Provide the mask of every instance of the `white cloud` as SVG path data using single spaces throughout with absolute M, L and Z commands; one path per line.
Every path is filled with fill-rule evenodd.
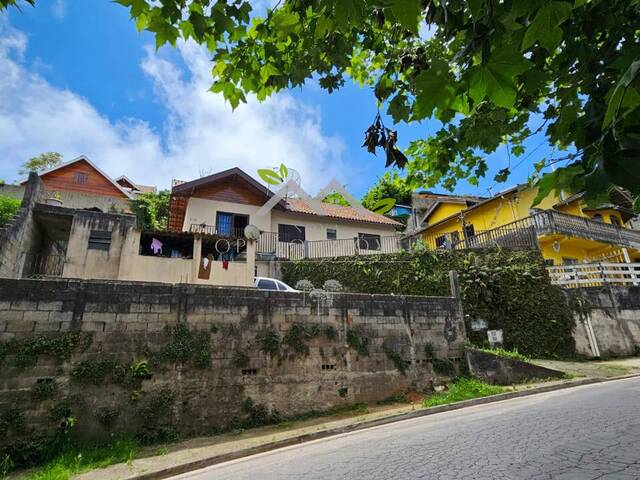
M 54 1 L 51 7 L 51 12 L 54 18 L 58 20 L 63 20 L 66 15 L 67 7 L 66 0 L 54 0 Z
M 154 84 L 154 93 L 167 109 L 161 134 L 145 122 L 129 118 L 112 121 L 94 108 L 88 100 L 73 92 L 52 86 L 45 78 L 28 67 L 24 59 L 27 43 L 25 34 L 0 23 L 0 179 L 13 180 L 19 165 L 28 158 L 44 151 L 60 151 L 67 160 L 84 153 L 112 176 L 124 174 L 138 182 L 168 187 L 172 178 L 193 179 L 202 171 L 215 172 L 237 165 L 255 176 L 256 169 L 278 165 L 282 162 L 300 172 L 305 187 L 312 190 L 321 188 L 333 176 L 343 180 L 341 156 L 344 149 L 341 140 L 322 134 L 320 112 L 284 93 L 261 104 L 253 99 L 233 112 L 220 96 L 207 92 L 211 82 L 208 54 L 195 44 L 181 44 L 178 50 L 186 70 L 149 49 L 141 68 Z

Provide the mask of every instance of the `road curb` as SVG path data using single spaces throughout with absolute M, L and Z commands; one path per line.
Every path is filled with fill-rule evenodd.
M 374 427 L 445 412 L 457 410 L 473 406 L 486 404 L 543 393 L 588 385 L 639 377 L 640 374 L 627 375 L 609 378 L 590 378 L 567 383 L 536 387 L 529 390 L 510 392 L 458 402 L 446 405 L 426 408 L 405 413 L 395 414 L 390 416 L 317 432 L 305 434 L 290 438 L 236 451 L 175 465 L 151 472 L 146 472 L 133 476 L 128 476 L 126 480 L 158 480 L 200 469 L 221 463 L 245 457 L 307 442 Z

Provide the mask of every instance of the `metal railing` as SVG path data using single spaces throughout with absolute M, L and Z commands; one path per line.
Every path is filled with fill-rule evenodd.
M 362 255 L 395 253 L 402 250 L 399 236 L 383 236 L 379 238 L 358 238 L 309 241 L 297 239 L 288 240 L 286 236 L 273 232 L 262 232 L 257 245 L 257 254 L 268 255 L 277 258 L 295 260 L 309 258 L 323 258 Z
M 591 239 L 605 243 L 630 247 L 640 248 L 640 231 L 633 230 L 607 223 L 551 210 L 547 210 L 529 217 L 538 234 L 552 234 L 556 233 L 571 236 Z
M 66 256 L 64 255 L 52 255 L 28 254 L 25 258 L 25 262 L 23 272 L 23 277 L 28 278 L 57 277 L 61 277 L 63 273 Z
M 600 262 L 598 263 L 582 264 L 558 266 L 551 266 L 547 267 L 552 284 L 559 285 L 568 288 L 573 288 L 599 286 L 606 285 L 606 284 L 627 286 L 632 285 L 640 285 L 640 263 L 620 263 Z
M 538 248 L 537 237 L 541 235 L 561 234 L 572 237 L 586 238 L 604 243 L 626 247 L 640 248 L 640 231 L 633 230 L 577 216 L 551 210 L 547 210 L 490 230 L 483 231 L 462 239 L 454 238 L 448 233 L 443 241 L 442 235 L 438 237 L 431 235 L 425 238 L 427 245 L 433 248 L 466 249 L 488 248 L 494 246 L 522 248 Z
M 217 225 L 199 224 L 191 224 L 190 227 L 189 232 L 215 236 L 226 238 L 244 238 L 244 228 L 221 228 Z

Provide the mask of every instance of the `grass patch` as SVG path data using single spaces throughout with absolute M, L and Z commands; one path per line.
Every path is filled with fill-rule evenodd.
M 405 404 L 410 402 L 405 393 L 401 393 L 392 395 L 381 400 L 376 403 L 381 406 L 386 405 L 390 405 L 402 403 Z
M 132 461 L 138 450 L 138 446 L 133 440 L 118 440 L 109 445 L 89 448 L 70 448 L 56 456 L 55 458 L 44 465 L 31 472 L 26 478 L 28 480 L 67 480 L 73 476 L 93 469 L 102 468 L 115 464 Z
M 465 400 L 493 395 L 505 392 L 508 389 L 498 386 L 489 385 L 474 379 L 462 378 L 452 384 L 447 391 L 435 393 L 424 400 L 423 405 L 429 407 L 448 404 Z
M 481 351 L 499 356 L 513 359 L 526 362 L 530 361 L 529 357 L 526 356 L 518 352 L 517 348 L 511 351 L 500 348 L 491 348 L 493 349 L 482 348 Z

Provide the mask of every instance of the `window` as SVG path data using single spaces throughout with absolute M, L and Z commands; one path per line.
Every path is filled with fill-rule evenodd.
M 107 231 L 95 230 L 91 230 L 88 245 L 88 249 L 103 250 L 109 251 L 111 240 L 111 232 Z
M 217 212 L 216 217 L 216 230 L 218 235 L 228 237 L 244 237 L 244 229 L 249 223 L 249 216 L 247 215 L 236 214 L 224 212 Z
M 326 236 L 327 240 L 336 240 L 337 238 L 337 230 L 335 229 L 329 229 L 329 227 L 326 231 Z
M 610 223 L 617 226 L 621 226 L 621 224 L 620 220 L 617 216 L 613 215 L 610 215 Z
M 80 184 L 86 184 L 88 180 L 88 173 L 79 172 L 75 173 L 74 180 L 75 183 Z
M 578 263 L 578 259 L 574 258 L 566 257 L 562 257 L 562 261 L 563 265 L 577 265 Z
M 288 286 L 283 283 L 279 281 L 276 281 L 277 286 L 279 291 L 288 291 Z
M 435 239 L 436 243 L 436 248 L 451 248 L 452 244 L 459 241 L 460 232 L 456 231 L 446 233 L 440 236 Z
M 594 220 L 599 222 L 603 222 L 603 218 L 601 214 L 594 214 L 592 218 Z
M 271 280 L 264 279 L 260 279 L 257 286 L 259 289 L 266 290 L 277 290 L 277 287 L 275 281 Z
M 366 250 L 381 250 L 381 239 L 380 235 L 371 234 L 363 233 L 358 233 L 358 243 L 359 249 Z
M 292 242 L 299 243 L 304 242 L 306 238 L 305 233 L 305 227 L 285 224 L 278 224 L 278 241 L 281 242 L 294 243 Z
M 475 234 L 474 224 L 466 224 L 464 227 L 464 234 L 465 238 L 469 238 L 474 236 Z

